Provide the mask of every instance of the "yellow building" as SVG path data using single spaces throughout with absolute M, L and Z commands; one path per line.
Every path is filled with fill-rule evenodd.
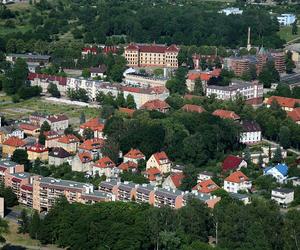
M 48 159 L 48 149 L 46 148 L 42 145 L 38 143 L 36 143 L 36 144 L 28 148 L 27 149 L 28 159 L 32 161 L 36 160 L 38 158 L 42 161 L 47 161 Z
M 17 137 L 12 136 L 3 142 L 2 153 L 3 156 L 11 157 L 16 149 L 24 149 L 26 144 L 27 143 L 23 140 Z

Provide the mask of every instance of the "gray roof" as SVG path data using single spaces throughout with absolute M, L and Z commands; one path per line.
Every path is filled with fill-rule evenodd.
M 176 190 L 170 190 L 170 191 L 166 189 L 159 188 L 155 191 L 155 195 L 156 195 L 168 198 L 175 199 L 176 199 L 177 196 L 182 195 L 182 191 Z
M 143 185 L 139 185 L 136 190 L 136 191 L 140 193 L 147 194 L 147 195 L 152 191 L 154 190 L 153 186 L 152 186 L 148 184 L 141 184 Z
M 30 173 L 24 172 L 20 172 L 22 173 L 18 173 L 10 174 L 13 176 L 20 179 L 27 179 L 31 176 Z
M 252 132 L 261 131 L 261 127 L 260 126 L 257 122 L 253 121 L 243 120 L 242 122 L 241 120 L 242 131 L 245 132 Z
M 20 58 L 31 59 L 29 58 L 35 59 L 48 60 L 52 57 L 47 55 L 31 54 L 8 54 L 7 56 L 16 57 L 16 58 Z
M 134 187 L 135 189 L 135 184 L 131 182 L 127 183 L 123 183 L 125 182 L 121 183 L 120 183 L 118 187 L 118 189 L 123 190 L 130 192 Z
M 87 186 L 89 186 L 92 184 L 89 184 L 78 182 L 66 180 L 57 179 L 50 177 L 41 177 L 40 181 L 42 184 L 46 184 L 50 185 L 59 186 L 67 188 L 76 188 L 81 189 Z
M 118 182 L 116 181 L 102 181 L 101 183 L 100 181 L 99 187 L 105 188 L 109 188 L 110 189 L 114 187 L 114 186 L 118 184 Z
M 250 196 L 246 194 L 234 193 L 229 193 L 229 196 L 234 199 L 241 200 L 245 199 L 249 197 Z
M 88 193 L 84 193 L 83 196 L 88 197 L 92 197 L 100 199 L 111 198 L 111 195 L 107 193 L 97 190 L 92 191 L 94 192 Z
M 3 167 L 7 167 L 5 168 L 12 167 L 16 167 L 18 164 L 8 159 L 0 159 L 0 166 Z
M 65 150 L 66 149 L 60 148 L 53 148 L 51 152 L 49 152 L 49 156 L 51 157 L 60 158 L 65 158 L 70 157 L 70 153 Z
M 300 43 L 296 43 L 294 44 L 288 45 L 285 49 L 294 51 L 299 52 L 300 52 Z
M 283 193 L 287 193 L 286 194 L 294 192 L 294 190 L 293 189 L 283 188 L 276 188 L 271 191 L 274 191 Z
M 209 194 L 200 193 L 196 192 L 198 193 L 194 192 L 196 193 L 188 193 L 184 195 L 184 199 L 187 200 L 189 198 L 193 198 L 198 199 L 204 202 L 211 199 L 211 195 Z

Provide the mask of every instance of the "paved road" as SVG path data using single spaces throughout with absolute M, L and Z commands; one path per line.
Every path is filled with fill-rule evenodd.
M 262 139 L 265 143 L 266 142 L 274 146 L 279 146 L 279 144 L 273 141 L 268 140 L 264 138 Z M 300 155 L 300 151 L 292 148 L 288 148 L 290 149 L 287 149 L 287 151 L 291 152 L 297 155 Z

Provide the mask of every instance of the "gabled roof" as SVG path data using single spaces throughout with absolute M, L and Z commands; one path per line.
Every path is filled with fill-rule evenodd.
M 228 119 L 239 120 L 240 118 L 235 112 L 227 110 L 219 109 L 216 110 L 211 114 L 217 116 L 224 119 Z
M 67 119 L 69 118 L 65 115 L 49 115 L 51 116 L 47 116 L 46 119 L 52 123 L 63 121 L 69 120 Z
M 288 112 L 287 111 L 287 115 L 295 122 L 296 122 L 300 121 L 300 107 L 296 108 L 293 109 L 295 110 Z
M 240 122 L 242 128 L 242 132 L 256 132 L 261 131 L 261 127 L 260 126 L 257 122 L 253 121 L 244 120 Z
M 233 173 L 226 178 L 225 177 L 225 181 L 237 183 L 241 183 L 245 181 L 248 181 L 249 180 L 247 176 L 240 171 L 237 171 Z
M 164 164 L 166 163 L 164 162 L 165 160 L 168 164 L 170 161 L 167 155 L 163 150 L 162 152 L 158 152 L 153 154 L 153 155 L 155 159 L 159 165 Z
M 124 164 L 124 162 L 119 165 L 118 167 L 120 170 L 127 171 L 130 169 L 137 169 L 138 167 L 139 166 L 135 163 L 131 161 L 126 162 Z
M 128 153 L 124 155 L 124 157 L 134 159 L 144 159 L 145 157 L 145 156 L 140 150 L 136 149 L 131 149 Z
M 234 170 L 232 169 L 237 169 L 243 160 L 242 158 L 232 155 L 230 155 L 226 157 L 223 162 L 222 167 L 223 171 Z
M 54 82 L 58 82 L 59 84 L 60 85 L 65 86 L 67 83 L 67 77 L 57 76 L 53 75 L 43 74 L 29 72 L 27 77 L 29 81 L 31 81 L 35 79 L 39 79 Z
M 45 146 L 39 143 L 35 143 L 35 144 L 31 146 L 28 148 L 27 147 L 27 151 L 29 151 L 39 153 L 47 152 L 48 150 Z
M 13 147 L 24 147 L 26 144 L 27 143 L 23 140 L 17 137 L 13 136 L 11 137 L 9 137 L 5 142 L 4 140 L 3 145 L 5 145 Z
M 193 186 L 193 190 L 197 190 L 200 193 L 210 193 L 214 191 L 219 189 L 220 188 L 213 180 L 209 179 L 207 180 L 206 180 L 199 182 L 194 188 Z
M 92 138 L 94 139 L 89 139 L 84 141 L 79 147 L 80 149 L 87 150 L 100 149 L 104 146 L 105 141 L 103 139 L 97 138 Z
M 160 170 L 156 168 L 150 168 L 148 169 L 144 172 L 146 175 L 147 175 L 149 180 L 151 181 L 155 181 L 158 175 L 159 177 L 161 174 Z
M 19 126 L 20 129 L 25 130 L 33 131 L 39 129 L 39 126 L 33 124 L 25 123 L 21 123 Z
M 133 109 L 119 107 L 119 111 L 126 114 L 130 117 L 132 117 L 134 112 L 136 111 Z
M 70 153 L 65 150 L 66 149 L 55 147 L 57 148 L 53 148 L 51 152 L 49 152 L 49 156 L 63 159 L 64 158 L 70 157 Z
M 94 131 L 103 131 L 104 127 L 104 123 L 98 118 L 94 118 L 80 125 L 80 128 L 83 129 L 88 128 Z
M 148 101 L 141 106 L 140 109 L 153 110 L 169 109 L 170 108 L 169 104 L 164 101 L 158 100 L 160 99 L 154 99 L 156 100 L 152 100 Z
M 78 156 L 79 158 L 82 163 L 88 163 L 92 161 L 93 159 L 91 154 L 87 152 L 82 152 L 84 153 L 78 153 Z
M 184 177 L 184 174 L 182 173 L 172 173 L 170 176 L 171 179 L 173 183 L 176 188 L 180 187 L 181 184 Z
M 76 137 L 76 136 L 72 134 L 68 134 L 68 135 L 63 136 L 57 140 L 59 141 L 57 142 L 66 144 L 77 143 L 81 141 Z
M 300 99 L 289 98 L 285 97 L 277 96 L 272 96 L 268 98 L 266 103 L 267 105 L 271 105 L 273 101 L 276 101 L 281 107 L 294 108 L 296 103 L 300 104 Z
M 44 134 L 46 138 L 46 140 L 50 140 L 59 138 L 62 136 L 56 131 L 45 131 Z
M 103 168 L 112 168 L 116 167 L 115 163 L 108 157 L 106 157 L 108 156 L 104 157 L 100 159 L 96 162 L 94 166 L 96 167 Z
M 192 112 L 201 113 L 205 111 L 206 110 L 202 107 L 198 105 L 189 104 L 185 104 L 181 109 L 184 111 L 188 112 Z
M 102 64 L 103 65 L 99 65 L 99 67 L 92 67 L 89 69 L 90 73 L 104 73 L 108 70 L 107 69 L 106 65 Z
M 279 164 L 273 167 L 273 166 L 268 167 L 264 169 L 264 173 L 268 173 L 270 170 L 274 168 L 284 176 L 287 176 L 288 174 L 288 166 L 285 164 Z

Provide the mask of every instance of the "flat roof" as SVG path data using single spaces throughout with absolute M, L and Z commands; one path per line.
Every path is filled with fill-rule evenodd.
M 51 177 L 41 177 L 40 182 L 44 184 L 46 184 L 58 186 L 74 188 L 79 188 L 81 189 L 85 187 L 90 187 L 91 185 L 92 184 L 78 182 L 67 180 L 56 179 Z
M 290 193 L 294 192 L 294 190 L 293 189 L 283 188 L 276 188 L 271 191 L 274 191 L 283 193 L 287 193 L 285 194 Z

